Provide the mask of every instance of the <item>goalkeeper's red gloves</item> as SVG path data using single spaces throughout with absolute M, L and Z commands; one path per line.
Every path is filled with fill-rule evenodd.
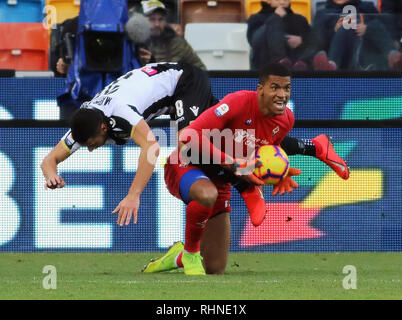
M 231 158 L 226 162 L 222 164 L 223 167 L 233 172 L 237 176 L 241 178 L 249 183 L 253 185 L 262 185 L 265 183 L 254 174 L 254 169 L 259 167 L 263 164 L 259 161 L 253 157 L 247 160 L 238 158 L 236 159 Z
M 286 192 L 289 194 L 293 191 L 293 189 L 298 187 L 298 183 L 291 178 L 292 176 L 296 176 L 301 174 L 301 170 L 296 168 L 290 168 L 288 173 L 286 177 L 276 184 L 275 184 L 273 189 L 272 196 L 276 196 L 279 191 L 280 196 Z

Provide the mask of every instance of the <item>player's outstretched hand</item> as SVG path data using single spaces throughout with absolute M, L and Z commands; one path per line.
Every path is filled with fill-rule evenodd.
M 66 184 L 64 180 L 61 176 L 57 175 L 55 175 L 46 180 L 45 187 L 45 189 L 52 189 L 63 188 L 65 185 Z
M 137 223 L 137 218 L 138 210 L 140 202 L 140 196 L 138 195 L 133 196 L 131 195 L 127 195 L 118 205 L 113 211 L 112 213 L 118 213 L 118 217 L 117 224 L 121 226 L 125 225 L 129 225 L 132 215 L 133 217 L 133 224 Z
M 261 162 L 253 157 L 247 160 L 245 159 L 231 159 L 227 162 L 223 164 L 223 166 L 233 172 L 237 176 L 238 176 L 249 183 L 253 185 L 262 185 L 265 183 L 254 174 L 254 169 L 259 167 L 263 164 Z
M 276 196 L 279 191 L 280 196 L 286 192 L 289 194 L 293 191 L 293 189 L 298 187 L 298 183 L 291 178 L 293 176 L 299 175 L 301 174 L 301 170 L 296 168 L 290 168 L 287 176 L 275 185 L 272 194 L 274 196 Z

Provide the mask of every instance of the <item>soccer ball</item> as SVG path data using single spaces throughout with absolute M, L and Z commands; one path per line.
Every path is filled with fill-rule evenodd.
M 271 185 L 275 184 L 281 181 L 288 174 L 289 168 L 289 160 L 287 155 L 284 150 L 280 147 L 275 145 L 265 145 L 258 148 L 255 152 L 255 158 L 261 162 L 262 166 L 254 169 L 254 174 L 266 184 Z

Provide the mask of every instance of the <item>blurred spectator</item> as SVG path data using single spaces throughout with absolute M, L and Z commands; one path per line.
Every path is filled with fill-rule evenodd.
M 293 13 L 290 7 L 290 0 L 267 0 L 261 2 L 262 8 L 257 14 L 251 15 L 248 21 L 247 39 L 252 49 L 252 68 L 257 69 L 266 64 L 272 62 L 281 62 L 291 69 L 302 70 L 307 69 L 307 63 L 303 61 L 306 54 L 307 43 L 311 31 L 307 19 L 301 15 Z
M 400 50 L 402 45 L 402 0 L 382 0 L 381 5 L 381 13 L 386 15 L 387 26 L 391 33 L 394 40 L 394 44 L 396 49 Z
M 167 10 L 167 14 L 166 18 L 167 22 L 171 25 L 179 25 L 178 8 L 178 0 L 164 0 L 163 2 Z M 127 0 L 127 3 L 130 15 L 134 12 L 142 12 L 142 7 L 141 0 Z
M 316 49 L 321 50 L 314 59 L 314 69 L 318 70 L 326 69 L 326 64 L 328 70 L 337 68 L 337 69 L 382 70 L 399 68 L 399 62 L 401 58 L 401 54 L 394 49 L 393 42 L 390 33 L 380 20 L 378 12 L 372 2 L 364 2 L 360 0 L 327 0 L 326 8 L 317 12 L 314 22 L 313 28 L 313 32 L 316 42 Z M 351 21 L 345 21 L 349 16 L 344 15 L 343 8 L 348 5 L 353 5 L 356 9 L 357 13 L 356 18 L 356 27 L 346 28 L 343 25 L 351 25 Z
M 185 62 L 196 66 L 206 71 L 206 68 L 201 60 L 184 38 L 176 33 L 170 25 L 168 25 L 166 18 L 168 12 L 165 6 L 162 2 L 155 0 L 151 0 L 149 1 L 142 1 L 143 11 L 148 18 L 151 25 L 151 36 L 148 46 L 148 50 L 144 48 L 140 48 L 140 57 L 141 63 L 158 62 Z

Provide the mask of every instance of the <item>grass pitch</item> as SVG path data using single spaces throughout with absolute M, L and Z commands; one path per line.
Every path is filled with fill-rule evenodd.
M 221 299 L 225 300 L 274 299 L 402 299 L 402 253 L 313 253 L 309 254 L 291 253 L 236 253 L 230 255 L 225 275 L 194 276 L 185 276 L 182 271 L 170 273 L 148 274 L 140 273 L 143 266 L 150 258 L 161 255 L 153 253 L 0 253 L 0 299 L 38 299 L 42 300 L 53 299 L 121 299 L 166 300 L 170 299 L 187 300 Z M 57 271 L 57 290 L 44 290 L 42 283 L 47 274 L 41 273 L 45 265 L 54 265 Z M 357 289 L 343 289 L 343 279 L 348 275 L 343 273 L 343 268 L 347 265 L 355 266 L 357 273 Z

